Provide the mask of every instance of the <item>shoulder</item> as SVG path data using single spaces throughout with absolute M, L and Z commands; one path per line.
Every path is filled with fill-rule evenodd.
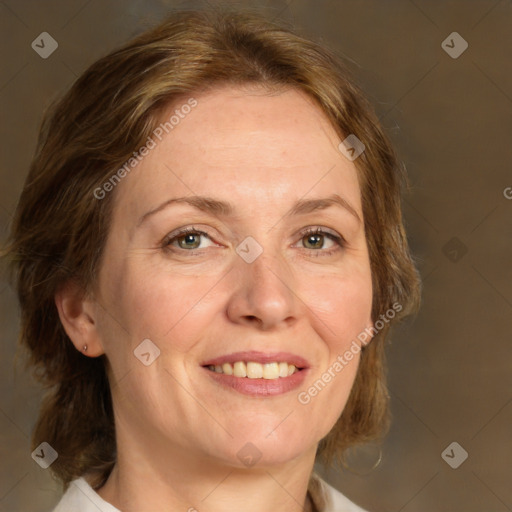
M 71 482 L 67 490 L 57 505 L 52 512 L 121 512 L 101 498 L 87 482 L 84 478 L 80 478 Z
M 318 476 L 316 476 L 322 488 L 326 503 L 324 508 L 319 512 L 368 512 L 351 501 L 337 490 Z

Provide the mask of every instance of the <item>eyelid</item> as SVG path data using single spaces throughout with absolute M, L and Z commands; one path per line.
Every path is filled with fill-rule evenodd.
M 322 249 L 319 250 L 302 248 L 309 253 L 318 253 L 317 256 L 321 256 L 322 255 L 327 256 L 344 249 L 348 246 L 346 239 L 341 234 L 336 231 L 326 227 L 322 226 L 310 226 L 305 228 L 299 232 L 300 237 L 298 243 L 300 243 L 303 237 L 310 234 L 316 234 L 328 237 L 332 241 L 338 246 L 337 248 L 329 249 L 328 250 Z
M 323 226 L 308 226 L 298 231 L 299 240 L 295 244 L 300 243 L 303 237 L 310 234 L 316 234 L 326 236 L 339 246 L 333 249 L 314 249 L 300 248 L 305 251 L 310 252 L 320 253 L 324 255 L 328 255 L 346 247 L 347 243 L 344 237 L 336 231 Z M 207 231 L 198 228 L 194 225 L 179 228 L 166 235 L 162 241 L 161 246 L 166 249 L 171 250 L 171 242 L 189 233 L 193 233 L 205 237 L 215 244 L 219 245 Z M 205 249 L 191 249 L 173 248 L 179 252 L 191 253 L 192 254 L 203 251 Z
M 309 226 L 303 229 L 298 233 L 303 234 L 315 233 L 319 232 L 319 233 L 332 235 L 334 237 L 344 240 L 344 237 L 336 231 L 332 229 L 322 226 Z
M 198 234 L 205 237 L 211 241 L 212 243 L 216 243 L 211 235 L 206 231 L 196 227 L 195 225 L 178 228 L 166 235 L 160 243 L 161 247 L 168 250 L 173 250 L 171 243 L 177 239 L 181 237 L 190 233 Z M 196 249 L 188 250 L 184 249 L 183 251 L 192 253 L 196 251 L 201 251 L 201 249 Z M 173 248 L 179 251 L 182 250 L 179 248 Z

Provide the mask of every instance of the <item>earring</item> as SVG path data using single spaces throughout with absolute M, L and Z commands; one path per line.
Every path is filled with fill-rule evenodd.
M 86 344 L 85 344 L 82 349 L 83 352 L 86 352 L 88 347 L 87 346 Z
M 361 476 L 365 476 L 376 469 L 380 465 L 382 461 L 383 455 L 382 447 L 379 446 L 379 452 L 378 457 L 376 461 L 371 468 L 361 468 L 358 472 L 357 468 L 350 467 L 346 462 L 347 461 L 343 459 L 340 461 L 342 466 L 347 470 L 356 475 Z M 359 448 L 365 448 L 365 445 Z M 370 447 L 368 444 L 366 448 Z

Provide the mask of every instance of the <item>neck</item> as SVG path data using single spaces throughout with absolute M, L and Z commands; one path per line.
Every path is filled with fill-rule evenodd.
M 306 493 L 314 462 L 316 447 L 294 459 L 283 464 L 261 467 L 241 468 L 215 462 L 211 458 L 195 456 L 178 447 L 168 450 L 148 451 L 147 445 L 142 449 L 132 446 L 124 450 L 119 446 L 117 462 L 105 485 L 97 491 L 101 497 L 123 512 L 148 512 L 156 510 L 163 512 L 178 510 L 196 512 L 204 510 L 229 512 L 233 511 L 258 512 L 265 510 L 276 512 L 309 512 L 314 509 Z

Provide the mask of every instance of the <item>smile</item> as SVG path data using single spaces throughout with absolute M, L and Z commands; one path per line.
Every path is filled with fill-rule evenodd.
M 268 353 L 257 351 L 243 351 L 224 355 L 203 361 L 201 365 L 206 374 L 215 384 L 221 388 L 254 397 L 269 397 L 281 395 L 295 390 L 303 385 L 311 370 L 309 362 L 301 356 L 288 352 L 276 352 Z
M 228 375 L 240 378 L 259 379 L 264 379 L 271 380 L 288 377 L 301 370 L 291 363 L 283 362 L 271 362 L 262 364 L 257 362 L 249 361 L 250 362 L 238 361 L 233 363 L 227 363 L 207 366 L 208 369 L 216 373 Z

